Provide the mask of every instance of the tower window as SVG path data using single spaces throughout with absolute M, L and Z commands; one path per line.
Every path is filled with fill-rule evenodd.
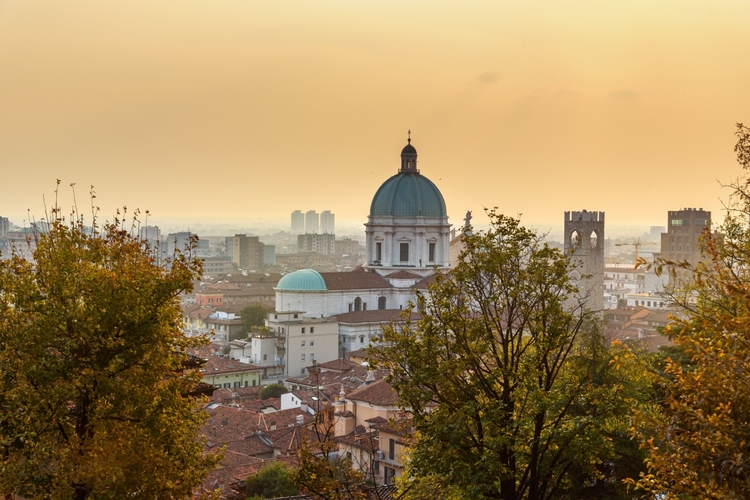
M 382 260 L 382 243 L 380 242 L 376 242 L 375 253 L 375 260 L 380 261 Z
M 436 244 L 434 243 L 429 243 L 428 260 L 430 262 L 434 262 L 435 260 L 435 254 Z
M 383 310 L 386 309 L 386 297 L 379 297 L 378 300 L 378 308 L 379 310 Z
M 361 311 L 362 309 L 362 301 L 360 297 L 356 297 L 354 303 L 354 311 Z
M 407 243 L 400 243 L 400 261 L 403 262 L 408 262 L 409 260 L 409 244 Z

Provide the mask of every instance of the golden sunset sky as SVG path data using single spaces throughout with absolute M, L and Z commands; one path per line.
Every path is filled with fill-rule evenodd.
M 93 183 L 104 214 L 119 206 L 140 207 L 162 217 L 281 218 L 296 209 L 332 210 L 340 220 L 365 221 L 375 189 L 399 168 L 399 154 L 410 128 L 421 171 L 442 190 L 453 225 L 459 225 L 466 211 L 495 206 L 530 223 L 561 223 L 564 210 L 605 210 L 609 224 L 665 225 L 668 210 L 699 206 L 719 213 L 727 192 L 718 184 L 741 174 L 733 155 L 735 122 L 750 122 L 750 3 L 746 1 L 432 1 L 82 0 L 0 0 L 0 215 L 42 213 L 42 194 L 49 200 L 58 177 L 65 188 L 73 181 L 80 204 Z

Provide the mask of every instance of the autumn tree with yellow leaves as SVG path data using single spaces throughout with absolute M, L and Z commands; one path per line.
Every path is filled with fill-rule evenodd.
M 200 430 L 206 416 L 200 410 L 200 401 L 191 395 L 201 377 L 197 370 L 184 370 L 187 350 L 202 341 L 182 335 L 178 294 L 191 289 L 193 280 L 202 274 L 200 261 L 177 254 L 168 269 L 155 264 L 147 247 L 120 218 L 99 228 L 86 228 L 82 222 L 67 223 L 56 210 L 46 230 L 39 233 L 33 264 L 17 257 L 0 262 L 0 493 L 30 498 L 83 500 L 113 498 L 182 499 L 189 497 L 218 458 L 205 452 Z
M 665 332 L 689 362 L 668 358 L 665 370 L 669 383 L 663 404 L 666 420 L 641 419 L 640 427 L 649 470 L 636 485 L 654 499 L 725 499 L 750 497 L 750 350 L 750 225 L 750 179 L 740 179 L 729 186 L 733 189 L 727 217 L 720 229 L 721 237 L 706 231 L 703 236 L 704 262 L 694 267 L 681 263 L 660 262 L 658 266 L 677 267 L 690 273 L 693 278 L 691 283 L 673 293 L 674 300 L 685 308 L 685 315 L 672 321 Z M 750 169 L 750 128 L 737 124 L 737 160 L 744 169 Z

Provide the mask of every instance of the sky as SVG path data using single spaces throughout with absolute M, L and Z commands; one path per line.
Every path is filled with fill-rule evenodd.
M 720 187 L 742 173 L 733 156 L 735 122 L 750 122 L 750 1 L 648 1 L 389 1 L 129 0 L 0 0 L 0 216 L 39 216 L 54 197 L 56 179 L 61 179 L 61 206 L 71 206 L 72 182 L 79 205 L 86 205 L 91 184 L 103 215 L 123 206 L 148 210 L 156 217 L 209 220 L 287 218 L 293 210 L 332 210 L 339 220 L 365 223 L 373 193 L 400 165 L 399 155 L 410 129 L 421 171 L 443 192 L 451 222 L 458 226 L 469 209 L 480 224 L 482 209 L 493 206 L 530 224 L 561 224 L 564 210 L 606 211 L 607 224 L 666 225 L 667 211 L 693 207 L 720 212 L 729 191 Z

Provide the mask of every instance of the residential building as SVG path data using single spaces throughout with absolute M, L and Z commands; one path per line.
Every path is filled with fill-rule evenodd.
M 218 388 L 236 388 L 260 385 L 261 381 L 261 367 L 241 362 L 222 355 L 215 354 L 207 357 L 205 365 L 201 368 L 202 378 L 202 382 L 212 385 Z
M 339 240 L 335 240 L 335 254 L 340 255 L 348 254 L 349 255 L 356 255 L 361 253 L 361 247 L 359 241 L 348 238 L 344 238 Z
M 244 234 L 236 234 L 233 239 L 233 250 L 232 255 L 233 263 L 238 266 L 240 270 L 252 270 L 257 271 L 264 268 L 264 244 L 259 241 L 259 237 L 255 236 L 248 236 Z
M 329 210 L 324 210 L 320 215 L 320 232 L 325 233 L 335 233 L 335 215 Z
M 306 367 L 318 363 L 324 363 L 338 358 L 339 331 L 338 324 L 335 320 L 310 315 L 306 315 L 304 311 L 278 311 L 267 316 L 266 327 L 276 334 L 275 341 L 275 357 L 276 365 L 284 368 L 283 374 L 276 374 L 287 376 L 297 376 L 305 373 Z M 254 358 L 253 362 L 264 366 L 263 361 L 270 361 L 270 359 L 263 360 Z
M 186 255 L 191 255 L 192 251 L 192 240 L 193 234 L 190 232 L 178 232 L 168 234 L 166 244 L 162 247 L 166 253 L 164 256 L 171 259 L 179 252 Z
M 9 219 L 5 217 L 0 217 L 0 238 L 6 238 L 11 227 Z
M 233 263 L 230 257 L 222 256 L 215 256 L 211 257 L 206 257 L 202 259 L 203 263 L 203 277 L 212 276 L 216 276 L 231 273 L 234 269 Z
M 335 235 L 327 233 L 306 233 L 298 235 L 297 240 L 297 246 L 298 252 L 316 252 L 325 255 L 336 255 Z
M 276 264 L 276 245 L 271 245 L 265 244 L 263 248 L 263 263 L 264 267 L 270 267 Z
M 320 232 L 320 217 L 318 213 L 313 210 L 308 210 L 305 215 L 305 232 L 310 233 L 316 233 Z
M 291 234 L 300 234 L 305 232 L 305 214 L 303 214 L 301 210 L 296 210 L 291 213 Z

